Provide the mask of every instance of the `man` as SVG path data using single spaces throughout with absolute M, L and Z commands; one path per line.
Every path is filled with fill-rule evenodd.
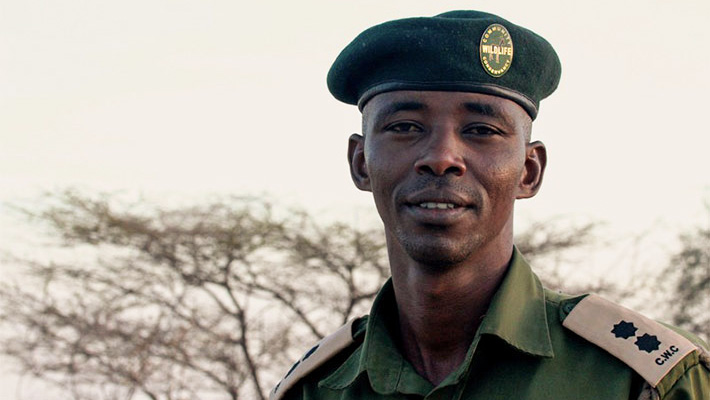
M 328 74 L 329 91 L 340 101 L 357 105 L 362 112 L 363 135 L 351 135 L 348 153 L 352 178 L 359 190 L 371 191 L 384 224 L 392 276 L 379 293 L 368 317 L 351 322 L 307 352 L 272 392 L 274 399 L 710 399 L 710 358 L 698 339 L 671 329 L 593 295 L 573 297 L 546 291 L 513 245 L 513 212 L 515 200 L 533 197 L 540 188 L 546 164 L 546 149 L 540 141 L 531 141 L 531 128 L 541 100 L 556 90 L 562 68 L 551 44 L 532 32 L 494 15 L 472 11 L 455 11 L 428 18 L 413 18 L 391 21 L 366 30 L 341 52 Z

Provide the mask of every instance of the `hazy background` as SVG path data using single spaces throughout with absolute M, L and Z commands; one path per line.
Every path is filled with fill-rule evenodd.
M 559 90 L 543 103 L 532 134 L 548 146 L 549 163 L 542 191 L 536 198 L 518 203 L 520 223 L 560 216 L 605 221 L 601 234 L 608 240 L 611 250 L 646 232 L 654 232 L 637 264 L 675 247 L 673 239 L 683 228 L 708 222 L 703 202 L 710 199 L 708 106 L 710 51 L 710 4 L 707 0 L 574 2 L 570 1 L 347 1 L 321 0 L 247 2 L 233 1 L 0 1 L 0 252 L 41 253 L 32 234 L 7 204 L 30 204 L 41 192 L 71 186 L 90 191 L 118 192 L 168 202 L 190 202 L 216 195 L 265 195 L 284 204 L 302 206 L 327 218 L 365 225 L 378 222 L 369 196 L 354 189 L 345 160 L 347 136 L 361 128 L 356 108 L 335 101 L 327 91 L 324 78 L 335 56 L 355 35 L 373 24 L 400 17 L 431 15 L 453 9 L 482 9 L 534 30 L 552 43 L 562 60 L 563 72 Z M 608 265 L 609 256 L 590 255 L 584 267 L 625 269 L 625 265 Z M 0 379 L 0 398 L 14 399 L 15 378 Z M 11 272 L 5 264 L 2 277 Z

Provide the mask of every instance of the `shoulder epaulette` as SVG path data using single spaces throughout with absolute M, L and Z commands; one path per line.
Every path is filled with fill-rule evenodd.
M 563 321 L 564 326 L 585 339 L 605 350 L 623 362 L 639 374 L 651 388 L 655 388 L 672 369 L 689 354 L 695 351 L 702 353 L 703 349 L 673 330 L 638 313 L 596 295 L 589 295 L 580 301 L 571 311 Z
M 317 344 L 304 354 L 291 368 L 284 377 L 272 390 L 268 400 L 280 400 L 287 391 L 303 378 L 347 347 L 355 342 L 352 329 L 354 322 L 358 319 L 353 319 L 341 327 L 336 331 L 320 340 Z

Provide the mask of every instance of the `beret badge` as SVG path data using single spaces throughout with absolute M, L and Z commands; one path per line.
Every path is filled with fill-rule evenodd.
M 513 57 L 513 43 L 510 35 L 507 29 L 501 24 L 491 24 L 485 29 L 480 41 L 479 52 L 480 60 L 485 71 L 490 75 L 497 78 L 503 76 L 509 69 L 512 63 Z

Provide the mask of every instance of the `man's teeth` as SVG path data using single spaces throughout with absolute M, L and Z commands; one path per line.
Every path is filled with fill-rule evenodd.
M 455 208 L 455 205 L 451 203 L 426 202 L 425 202 L 418 205 L 422 208 L 431 209 L 451 209 Z

